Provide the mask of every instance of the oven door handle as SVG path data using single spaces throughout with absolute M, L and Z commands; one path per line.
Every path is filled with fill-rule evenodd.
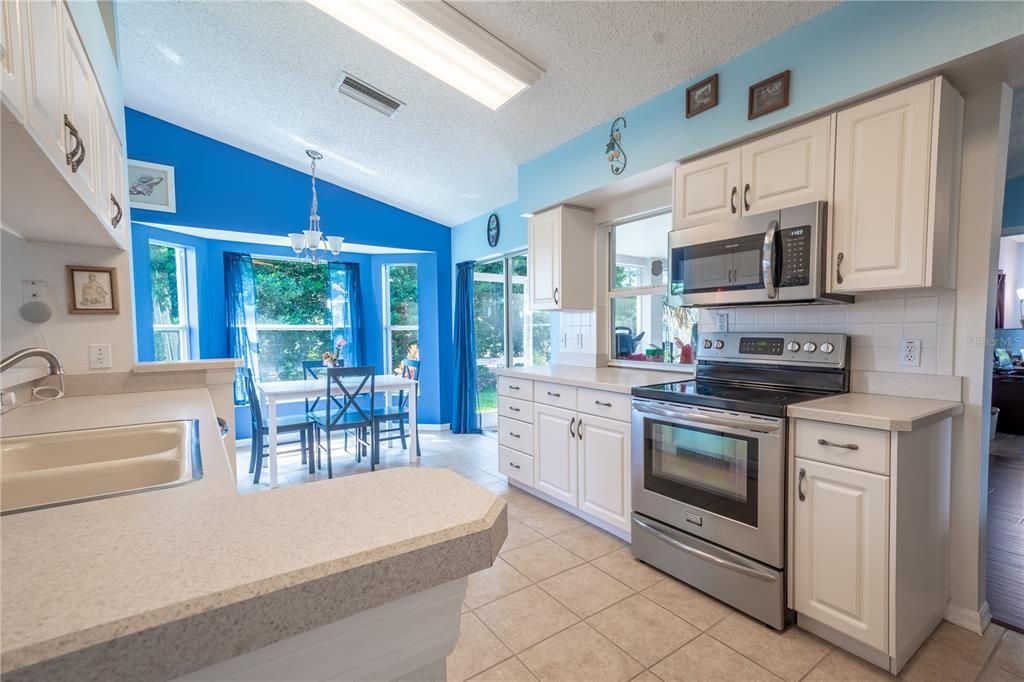
M 650 533 L 654 537 L 677 549 L 702 560 L 755 579 L 767 582 L 776 582 L 778 577 L 774 574 L 760 571 L 714 555 L 697 548 L 686 545 L 667 535 L 658 529 L 638 518 L 634 514 L 632 521 Z
M 639 412 L 663 417 L 672 420 L 676 423 L 684 424 L 688 423 L 697 426 L 707 425 L 717 427 L 727 432 L 736 433 L 750 433 L 769 434 L 776 433 L 780 428 L 776 425 L 753 425 L 722 419 L 712 418 L 701 415 L 684 415 L 668 410 L 663 410 L 645 405 L 639 405 L 634 402 L 633 409 Z
M 764 242 L 762 253 L 762 277 L 764 281 L 764 285 L 768 299 L 775 299 L 777 295 L 777 291 L 774 279 L 774 275 L 776 262 L 775 245 L 775 236 L 779 226 L 779 221 L 776 219 L 772 219 L 765 233 Z

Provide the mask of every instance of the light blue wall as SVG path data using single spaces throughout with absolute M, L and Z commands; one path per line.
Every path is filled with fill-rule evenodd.
M 689 81 L 625 113 L 628 125 L 621 140 L 630 162 L 621 178 L 677 160 L 836 104 L 1024 33 L 1024 11 L 1020 2 L 990 3 L 958 2 L 849 2 L 832 9 L 711 70 L 719 74 L 720 102 L 716 108 L 687 120 L 684 115 L 685 87 L 709 74 L 699 74 Z M 608 184 L 615 179 L 603 155 L 610 121 L 519 167 L 519 204 L 528 210 L 538 209 Z M 787 69 L 792 70 L 789 107 L 750 121 L 746 120 L 748 85 Z
M 479 216 L 457 226 L 452 232 L 452 262 L 456 263 L 468 260 L 482 260 L 525 249 L 527 245 L 527 219 L 520 216 L 524 212 L 520 207 L 519 202 L 514 202 L 491 211 L 497 214 L 500 222 L 500 238 L 496 247 L 490 247 L 487 241 L 487 223 L 490 213 Z
M 139 360 L 153 359 L 152 320 L 148 243 L 151 238 L 192 247 L 196 254 L 199 299 L 200 358 L 226 357 L 228 353 L 223 278 L 223 252 L 228 251 L 294 256 L 289 248 L 202 239 L 140 225 L 140 221 L 280 235 L 304 228 L 309 202 L 309 176 L 134 110 L 127 109 L 129 158 L 175 166 L 177 210 L 174 214 L 132 209 L 137 341 Z M 448 423 L 451 404 L 452 343 L 451 332 L 452 289 L 451 236 L 449 228 L 329 183 L 320 183 L 319 188 L 321 224 L 329 234 L 339 234 L 354 243 L 421 250 L 425 253 L 403 254 L 396 260 L 417 263 L 420 300 L 421 397 L 420 416 L 422 423 Z M 383 351 L 380 292 L 381 267 L 392 257 L 344 253 L 341 259 L 360 262 L 368 362 L 385 371 Z
M 1024 232 L 1024 175 L 1007 181 L 1005 188 L 1002 226 L 1005 234 L 1019 234 Z

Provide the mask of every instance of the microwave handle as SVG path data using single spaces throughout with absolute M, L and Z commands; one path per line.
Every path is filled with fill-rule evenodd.
M 766 231 L 762 253 L 762 274 L 768 299 L 775 299 L 777 295 L 777 291 L 774 277 L 776 260 L 775 247 L 775 236 L 779 226 L 779 221 L 772 218 Z

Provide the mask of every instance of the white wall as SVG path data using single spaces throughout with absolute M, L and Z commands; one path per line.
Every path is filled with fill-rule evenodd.
M 66 373 L 73 374 L 91 372 L 129 371 L 134 363 L 133 311 L 128 252 L 107 248 L 50 244 L 26 241 L 6 230 L 0 230 L 0 352 L 3 357 L 18 349 L 31 346 L 44 346 L 56 352 L 62 358 Z M 117 276 L 120 313 L 116 315 L 73 315 L 68 313 L 65 269 L 66 265 L 93 265 L 117 268 Z M 47 281 L 53 317 L 43 325 L 28 324 L 19 317 L 18 310 L 22 302 L 22 281 L 30 279 Z M 111 343 L 113 366 L 111 370 L 88 370 L 88 346 L 92 343 Z

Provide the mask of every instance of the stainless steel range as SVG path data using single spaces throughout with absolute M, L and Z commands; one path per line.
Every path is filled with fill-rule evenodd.
M 780 630 L 785 624 L 785 574 L 786 408 L 790 404 L 848 391 L 849 339 L 843 334 L 776 333 L 716 333 L 702 340 L 695 380 L 634 388 L 632 418 L 632 549 L 634 556 Z

